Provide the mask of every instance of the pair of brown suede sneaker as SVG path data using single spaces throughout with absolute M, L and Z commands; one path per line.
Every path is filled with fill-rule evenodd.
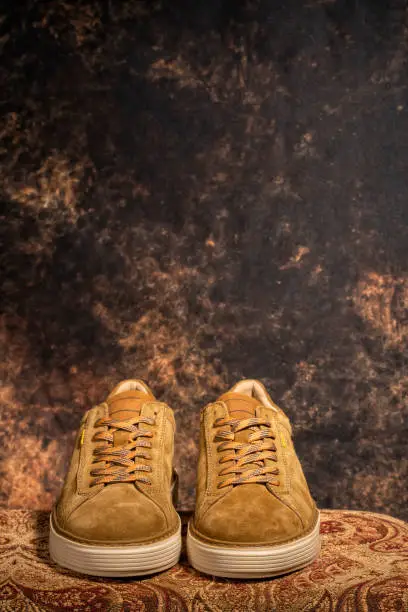
M 104 403 L 89 410 L 82 420 L 65 484 L 51 517 L 50 552 L 52 559 L 61 566 L 89 575 L 118 577 L 143 575 L 165 570 L 177 563 L 181 549 L 181 523 L 175 508 L 178 480 L 173 467 L 175 421 L 172 409 L 155 399 L 147 385 L 139 380 L 127 380 L 117 386 Z M 188 527 L 187 550 L 190 563 L 196 569 L 216 576 L 236 578 L 256 578 L 274 576 L 305 567 L 317 557 L 320 548 L 319 513 L 311 496 L 292 442 L 290 421 L 272 400 L 261 383 L 254 380 L 244 380 L 201 411 L 200 443 L 195 514 Z

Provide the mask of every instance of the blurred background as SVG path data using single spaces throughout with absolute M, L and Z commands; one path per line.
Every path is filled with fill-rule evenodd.
M 408 405 L 408 201 L 408 14 L 405 2 L 361 0 L 129 1 L 23 0 L 0 3 L 0 71 L 1 327 L 2 369 L 0 449 L 0 502 L 11 507 L 49 508 L 60 490 L 82 413 L 104 399 L 110 388 L 125 377 L 143 377 L 175 410 L 178 427 L 176 462 L 181 478 L 181 509 L 193 507 L 200 408 L 242 377 L 260 378 L 294 423 L 296 447 L 318 505 L 381 511 L 408 519 L 407 463 Z

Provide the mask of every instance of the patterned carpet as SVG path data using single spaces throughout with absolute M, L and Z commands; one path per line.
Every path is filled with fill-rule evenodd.
M 48 513 L 11 510 L 0 512 L 0 609 L 12 612 L 76 610 L 92 612 L 98 610 L 137 612 L 167 611 L 178 612 L 245 612 L 301 612 L 405 612 L 408 608 L 408 524 L 385 515 L 347 511 L 322 511 L 322 549 L 320 558 L 308 568 L 279 578 L 260 581 L 234 581 L 210 578 L 200 574 L 189 567 L 184 552 L 180 563 L 169 571 L 141 580 L 97 579 L 85 578 L 54 566 L 48 555 Z M 184 528 L 189 515 L 183 514 Z

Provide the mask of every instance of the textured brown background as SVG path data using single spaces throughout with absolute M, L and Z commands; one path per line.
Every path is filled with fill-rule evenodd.
M 178 424 L 177 463 L 181 475 L 183 508 L 192 505 L 200 407 L 242 376 L 260 377 L 294 422 L 297 447 L 313 492 L 320 506 L 371 509 L 408 518 L 407 468 L 408 204 L 408 96 L 407 92 L 408 16 L 405 2 L 354 1 L 220 2 L 210 1 L 86 2 L 29 1 L 3 2 L 0 9 L 0 155 L 3 384 L 1 394 L 1 502 L 12 507 L 48 508 L 59 491 L 81 414 L 124 377 L 144 377 L 159 396 L 175 407 Z

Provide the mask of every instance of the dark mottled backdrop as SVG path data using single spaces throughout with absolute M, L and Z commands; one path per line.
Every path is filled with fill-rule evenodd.
M 243 376 L 260 377 L 294 422 L 297 446 L 314 495 L 321 506 L 381 510 L 407 519 L 408 347 L 408 201 L 408 15 L 405 2 L 351 0 L 269 1 L 152 0 L 145 1 L 3 1 L 0 11 L 0 103 L 2 112 L 0 154 L 3 384 L 1 394 L 1 499 L 8 506 L 50 507 L 60 487 L 81 415 L 123 377 L 142 377 L 175 409 L 178 423 L 177 464 L 181 475 L 183 508 L 193 504 L 199 408 Z

